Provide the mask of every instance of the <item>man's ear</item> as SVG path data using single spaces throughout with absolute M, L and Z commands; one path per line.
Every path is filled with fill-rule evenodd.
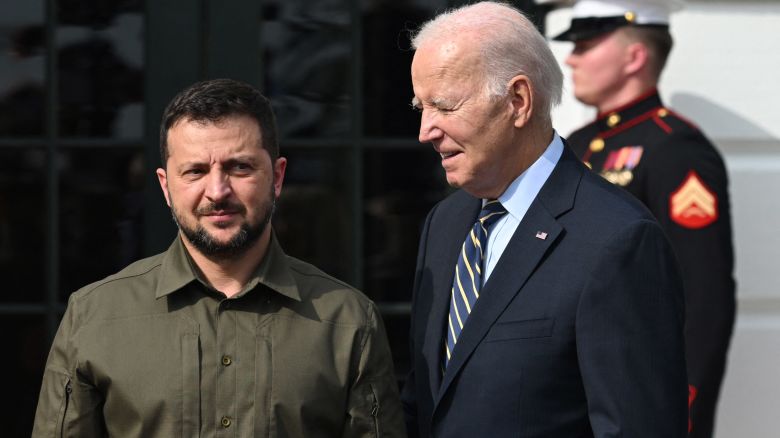
M 274 193 L 276 198 L 279 198 L 282 189 L 285 173 L 287 162 L 286 158 L 278 156 L 273 166 L 273 179 Z
M 168 206 L 171 207 L 170 197 L 169 197 L 167 181 L 167 175 L 165 169 L 159 168 L 156 171 L 156 173 L 160 186 L 162 190 Z
M 534 92 L 529 78 L 525 75 L 517 75 L 510 80 L 509 85 L 509 93 L 511 101 L 515 127 L 520 128 L 526 125 L 531 118 L 533 113 Z
M 645 68 L 648 64 L 650 60 L 650 56 L 649 49 L 643 44 L 639 42 L 630 43 L 626 48 L 626 62 L 624 66 L 624 73 L 627 75 L 633 75 Z

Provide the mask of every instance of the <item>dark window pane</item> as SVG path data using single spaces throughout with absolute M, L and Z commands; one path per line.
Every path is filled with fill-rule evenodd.
M 445 196 L 448 190 L 438 156 L 431 148 L 422 146 L 418 148 L 400 149 L 369 149 L 364 152 L 365 166 L 365 244 L 365 290 L 375 301 L 410 301 L 418 240 L 426 214 L 434 204 Z
M 3 274 L 3 291 L 0 295 L 0 302 L 41 302 L 45 294 L 46 238 L 47 211 L 46 204 L 46 152 L 42 149 L 34 149 L 14 148 L 12 149 L 0 149 L 0 270 Z
M 345 0 L 330 0 L 314 2 L 302 0 L 278 0 L 264 2 L 261 34 L 263 51 L 264 89 L 273 102 L 277 115 L 281 137 L 331 137 L 350 134 L 350 90 L 351 82 L 350 61 L 351 57 L 349 1 Z
M 33 0 L 21 2 L 13 0 L 0 0 L 0 86 L 0 136 L 27 137 L 44 135 L 44 116 L 45 34 L 43 26 L 44 6 L 43 0 Z
M 345 164 L 348 160 L 346 151 L 339 149 L 322 149 L 296 148 L 283 151 L 282 155 L 288 158 L 286 177 L 281 196 L 277 203 L 277 211 L 273 221 L 275 229 L 285 251 L 289 254 L 313 264 L 329 274 L 345 281 L 349 281 L 353 264 L 352 247 L 353 237 L 351 230 L 353 230 L 350 201 L 350 172 Z
M 59 0 L 58 5 L 58 26 L 56 36 L 60 134 L 66 137 L 88 137 L 143 138 L 143 34 L 144 20 L 141 0 L 108 2 L 93 0 Z
M 2 417 L 4 437 L 23 437 L 30 436 L 47 353 L 49 346 L 49 342 L 45 326 L 45 319 L 41 316 L 19 316 L 1 315 L 0 320 L 0 343 L 6 353 L 4 357 L 3 374 L 9 377 L 4 380 L 4 390 L 9 395 L 0 398 L 0 416 Z
M 143 245 L 143 187 L 146 182 L 142 148 L 81 148 L 64 151 L 61 155 L 60 245 L 61 291 L 64 298 L 76 289 L 113 273 L 141 257 Z
M 410 353 L 409 348 L 409 338 L 410 318 L 409 314 L 385 313 L 382 316 L 386 329 L 393 359 L 394 366 L 398 380 L 402 382 L 405 378 L 411 367 Z
M 419 126 L 419 116 L 410 106 L 413 93 L 410 74 L 410 70 L 413 53 L 410 43 L 410 34 L 431 17 L 436 9 L 436 2 L 427 3 L 424 7 L 417 2 L 406 0 L 391 1 L 375 0 L 366 2 L 363 11 L 362 41 L 363 45 L 363 98 L 364 132 L 367 136 L 409 136 L 415 139 Z

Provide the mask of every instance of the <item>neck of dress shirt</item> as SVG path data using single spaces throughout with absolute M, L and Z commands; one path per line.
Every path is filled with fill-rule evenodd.
M 531 204 L 552 172 L 563 152 L 563 143 L 558 134 L 554 133 L 553 139 L 544 152 L 535 162 L 512 182 L 498 199 L 508 212 L 489 229 L 485 263 L 485 274 L 483 278 L 483 284 L 487 281 L 520 222 L 523 218 Z

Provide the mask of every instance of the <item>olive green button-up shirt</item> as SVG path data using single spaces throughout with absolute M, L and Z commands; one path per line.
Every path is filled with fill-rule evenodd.
M 165 253 L 136 262 L 116 274 L 73 293 L 48 357 L 32 437 L 349 437 L 404 436 L 403 421 L 386 333 L 374 304 L 361 293 L 304 262 L 285 255 L 274 237 L 264 260 L 242 292 L 230 298 L 206 285 L 178 238 Z

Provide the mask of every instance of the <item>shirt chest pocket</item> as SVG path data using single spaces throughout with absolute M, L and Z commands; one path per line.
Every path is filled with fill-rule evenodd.
M 78 335 L 79 355 L 78 372 L 99 390 L 105 398 L 103 410 L 110 435 L 129 436 L 140 430 L 153 431 L 156 436 L 198 436 L 200 428 L 199 420 L 200 390 L 199 330 L 197 323 L 179 315 L 151 315 L 139 317 L 96 322 L 83 328 Z

